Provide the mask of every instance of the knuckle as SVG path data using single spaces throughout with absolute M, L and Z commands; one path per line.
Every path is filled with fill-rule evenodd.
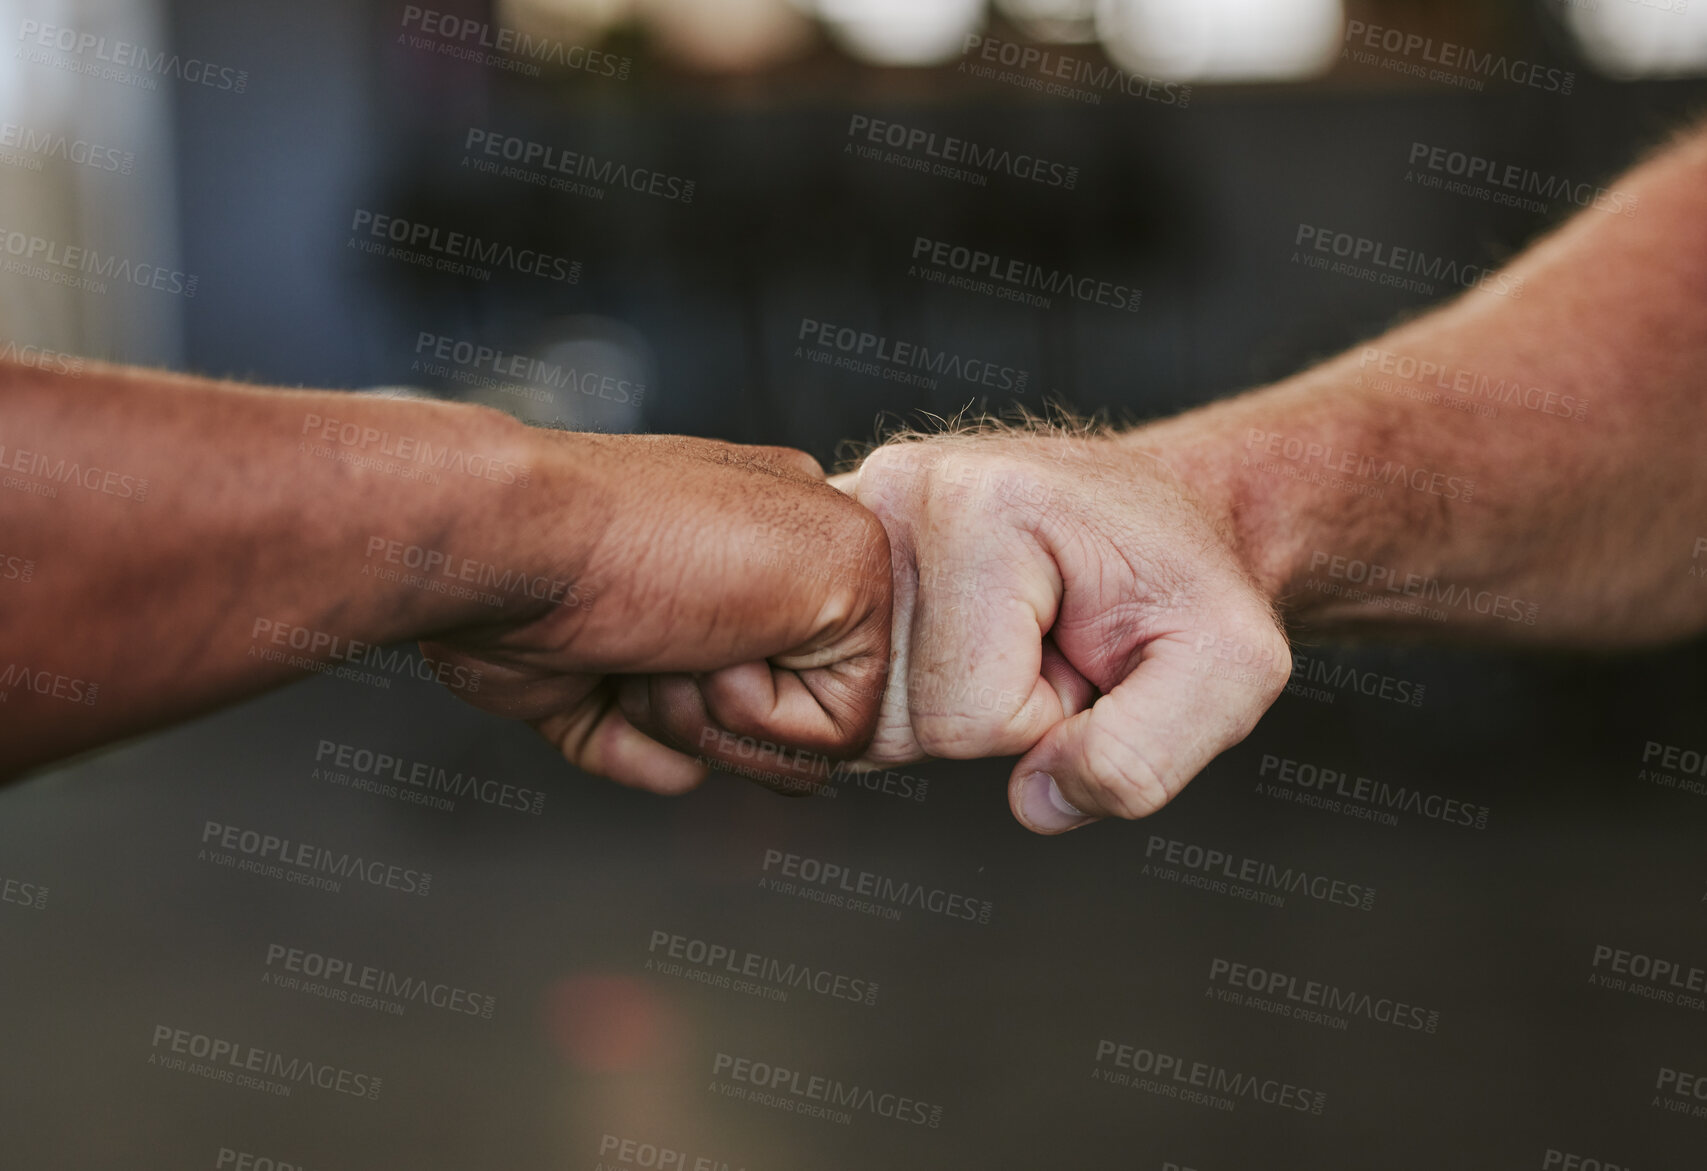
M 880 500 L 897 497 L 917 485 L 926 462 L 922 457 L 923 443 L 891 443 L 876 449 L 866 456 L 859 468 L 858 490 L 862 501 L 869 497 Z
M 1235 740 L 1248 733 L 1262 713 L 1280 696 L 1292 677 L 1291 644 L 1274 619 L 1265 611 L 1256 614 L 1236 615 L 1197 635 L 1192 648 L 1199 657 L 1193 669 L 1206 672 L 1227 685 L 1223 692 L 1227 726 L 1241 725 Z
M 779 446 L 764 446 L 754 449 L 768 460 L 816 479 L 823 477 L 823 470 L 817 459 L 807 452 L 794 448 Z
M 881 519 L 873 512 L 848 500 L 844 512 L 846 518 L 848 548 L 859 550 L 858 562 L 887 570 L 890 556 L 890 546 L 887 531 Z
M 710 712 L 717 725 L 737 736 L 752 738 L 766 738 L 772 734 L 772 718 L 770 713 L 756 711 L 745 705 L 737 704 L 719 705 Z M 699 720 L 685 719 L 671 725 L 670 733 L 690 737 L 699 730 Z
M 1260 679 L 1260 690 L 1264 710 L 1278 698 L 1290 680 L 1292 670 L 1291 645 L 1284 633 L 1271 621 L 1265 620 L 1257 629 L 1252 638 L 1262 650 L 1262 656 L 1265 665 Z M 1254 716 L 1251 722 L 1254 727 Z
M 925 760 L 930 756 L 917 741 L 910 729 L 896 735 L 881 728 L 859 757 L 859 763 L 867 770 L 888 769 Z
M 1043 502 L 1049 495 L 1032 460 L 1018 454 L 946 439 L 896 443 L 875 450 L 861 467 L 860 494 L 862 501 L 876 500 L 893 505 L 901 501 L 958 508 L 970 502 L 998 502 L 1011 505 Z
M 1085 771 L 1084 782 L 1100 806 L 1112 816 L 1133 820 L 1153 814 L 1167 804 L 1173 795 L 1162 770 L 1146 756 L 1109 731 L 1093 724 L 1086 733 L 1082 748 Z
M 985 507 L 1040 504 L 1047 495 L 1034 467 L 1026 460 L 1008 453 L 972 450 L 954 453 L 952 461 L 945 461 L 935 477 L 939 490 L 958 503 L 975 500 Z
M 832 730 L 813 742 L 802 742 L 798 746 L 826 758 L 840 760 L 856 758 L 864 754 L 870 745 L 873 737 L 873 731 L 869 723 Z
M 920 747 L 930 755 L 950 759 L 965 759 L 1001 755 L 1029 748 L 1041 730 L 1027 731 L 1032 718 L 1027 709 L 1029 695 L 1026 689 L 1000 680 L 984 680 L 974 674 L 926 672 L 916 673 L 909 681 L 908 695 L 911 723 Z
M 942 759 L 974 759 L 993 754 L 993 732 L 986 720 L 959 716 L 919 716 L 913 720 L 913 733 L 919 747 L 926 755 Z

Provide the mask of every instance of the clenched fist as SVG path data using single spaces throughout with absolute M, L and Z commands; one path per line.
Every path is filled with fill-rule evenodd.
M 1217 754 L 1243 738 L 1283 689 L 1289 674 L 1289 648 L 1269 602 L 1239 562 L 1225 527 L 1158 459 L 1119 439 L 1040 434 L 977 434 L 893 442 L 877 449 L 837 484 L 881 519 L 890 537 L 894 570 L 894 660 L 879 730 L 866 758 L 877 765 L 934 756 L 959 759 L 1023 753 L 1011 776 L 1010 802 L 1016 817 L 1036 832 L 1058 833 L 1100 817 L 1138 818 L 1159 809 Z
M 825 775 L 825 758 L 856 757 L 872 737 L 887 668 L 891 577 L 885 531 L 873 516 L 826 483 L 817 462 L 800 451 L 670 436 L 615 436 L 532 429 L 490 408 L 415 399 L 264 389 L 96 364 L 71 394 L 62 376 L 0 362 L 0 435 L 9 450 L 56 451 L 81 467 L 120 468 L 149 487 L 147 504 L 99 492 L 8 494 L 0 526 L 11 549 L 44 550 L 39 586 L 0 606 L 0 641 L 42 678 L 75 681 L 100 704 L 71 704 L 50 694 L 13 694 L 0 744 L 0 777 L 256 693 L 357 648 L 412 641 L 480 686 L 464 693 L 481 707 L 531 721 L 576 765 L 644 789 L 673 792 L 694 786 L 713 763 L 794 789 Z M 318 635 L 300 656 L 255 655 L 256 624 Z M 371 572 L 394 550 L 414 572 Z
M 875 518 L 829 486 L 814 459 L 797 451 L 670 436 L 604 436 L 533 431 L 528 515 L 515 522 L 542 573 L 576 582 L 575 604 L 547 606 L 497 625 L 452 632 L 422 643 L 429 657 L 481 670 L 481 691 L 464 697 L 488 710 L 529 720 L 576 766 L 652 792 L 680 792 L 700 783 L 710 761 L 780 788 L 797 790 L 823 775 L 824 759 L 857 755 L 875 728 L 889 654 L 890 572 L 885 532 Z

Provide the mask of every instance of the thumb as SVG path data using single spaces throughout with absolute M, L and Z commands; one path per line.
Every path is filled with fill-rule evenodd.
M 1229 622 L 1221 631 L 1178 632 L 1149 642 L 1136 668 L 1090 708 L 1057 724 L 1018 762 L 1010 782 L 1010 805 L 1017 819 L 1037 833 L 1057 834 L 1103 817 L 1136 819 L 1158 811 L 1218 754 L 1242 740 L 1283 690 L 1290 675 L 1289 643 L 1264 607 L 1252 605 L 1243 621 Z

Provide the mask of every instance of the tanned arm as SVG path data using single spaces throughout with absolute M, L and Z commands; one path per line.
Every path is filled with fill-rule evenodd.
M 674 437 L 585 435 L 530 429 L 491 409 L 419 400 L 266 389 L 96 364 L 73 376 L 14 364 L 0 371 L 0 775 L 189 716 L 328 666 L 363 668 L 382 644 L 425 639 L 434 675 L 471 703 L 533 721 L 573 762 L 639 787 L 673 792 L 697 783 L 720 757 L 761 773 L 799 771 L 783 744 L 843 755 L 869 740 L 887 660 L 888 547 L 878 522 L 824 483 L 816 464 L 803 453 Z M 771 745 L 766 757 L 727 734 L 731 727 Z

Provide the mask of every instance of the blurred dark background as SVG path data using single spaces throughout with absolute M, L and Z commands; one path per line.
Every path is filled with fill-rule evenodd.
M 880 792 L 843 780 L 834 796 L 787 802 L 724 776 L 679 801 L 648 798 L 572 773 L 532 736 L 405 675 L 379 686 L 317 678 L 211 718 L 40 775 L 0 793 L 0 874 L 49 889 L 43 910 L 0 904 L 0 1166 L 91 1169 L 237 1166 L 243 1154 L 307 1168 L 642 1168 L 644 1142 L 750 1171 L 1029 1167 L 1222 1171 L 1563 1167 L 1569 1154 L 1645 1171 L 1702 1167 L 1707 1118 L 1665 1109 L 1659 1070 L 1707 1072 L 1707 1012 L 1598 985 L 1597 947 L 1707 968 L 1707 800 L 1643 776 L 1645 744 L 1707 747 L 1702 644 L 1615 657 L 1383 646 L 1311 648 L 1320 657 L 1427 687 L 1418 708 L 1340 690 L 1329 700 L 1284 696 L 1259 729 L 1153 821 L 1034 840 L 1009 819 L 1005 762 L 911 767 Z M 15 109 L 85 95 L 141 147 L 135 174 L 6 173 L 7 214 L 71 215 L 199 275 L 198 295 L 171 304 L 122 288 L 92 306 L 6 285 L 34 344 L 281 385 L 395 388 L 488 402 L 543 426 L 692 433 L 805 447 L 827 463 L 890 420 L 1061 403 L 1131 421 L 1167 414 L 1296 371 L 1444 298 L 1310 270 L 1292 260 L 1299 224 L 1320 225 L 1474 264 L 1496 264 L 1577 209 L 1515 207 L 1418 183 L 1417 143 L 1600 187 L 1703 109 L 1707 32 L 1702 11 L 1632 0 L 1330 3 L 719 3 L 441 0 L 430 12 L 608 53 L 626 75 L 462 61 L 400 3 L 174 1 L 142 15 L 143 41 L 247 71 L 244 93 L 168 81 L 151 93 L 14 59 L 5 90 Z M 224 868 L 200 855 L 210 820 L 430 870 L 428 897 L 354 885 L 334 894 Z M 910 273 L 921 236 L 1137 287 L 1136 313 L 1059 298 L 1045 309 L 937 285 Z M 1180 886 L 1147 871 L 1158 836 L 1375 887 L 1368 912 L 1292 896 L 1279 908 Z M 761 888 L 768 850 L 819 859 L 988 902 L 988 922 L 863 913 Z M 149 1064 L 165 1026 L 384 1078 L 373 1101 L 301 1084 L 285 1097 Z M 1092 1076 L 1103 1041 L 1325 1092 L 1320 1115 L 1240 1099 L 1232 1110 L 1137 1091 Z M 350 789 L 315 774 L 328 741 L 544 792 L 538 816 L 463 797 L 448 812 Z M 1484 829 L 1408 812 L 1391 824 L 1305 807 L 1260 788 L 1269 756 L 1348 771 L 1487 809 Z M 576 259 L 574 285 L 497 268 L 483 280 L 362 253 L 364 211 Z M 828 322 L 1026 372 L 1017 395 L 945 376 L 928 387 L 823 365 L 806 355 L 802 321 Z M 301 949 L 493 997 L 491 1019 L 411 1001 L 401 1014 L 274 986 L 269 947 Z M 721 1052 L 940 1105 L 934 1128 L 856 1110 L 848 1123 L 722 1095 Z M 879 985 L 871 1006 L 794 987 L 783 1001 L 648 968 L 658 933 L 686 936 Z M 1286 1018 L 1215 996 L 1218 958 L 1437 1011 L 1431 1033 L 1347 1013 L 1346 1027 Z M 979 184 L 859 156 L 858 116 L 1076 167 L 1071 190 L 988 170 Z M 1080 84 L 1074 97 L 977 75 L 965 33 L 1174 81 L 1173 102 Z M 650 191 L 580 176 L 575 191 L 478 170 L 471 130 L 663 175 Z M 1509 67 L 1457 84 L 1342 54 L 1344 20 L 1473 49 Z M 433 355 L 481 346 L 577 372 L 569 388 Z M 11 20 L 98 25 L 107 8 L 12 3 Z M 1508 81 L 1512 61 L 1570 75 L 1569 93 Z

